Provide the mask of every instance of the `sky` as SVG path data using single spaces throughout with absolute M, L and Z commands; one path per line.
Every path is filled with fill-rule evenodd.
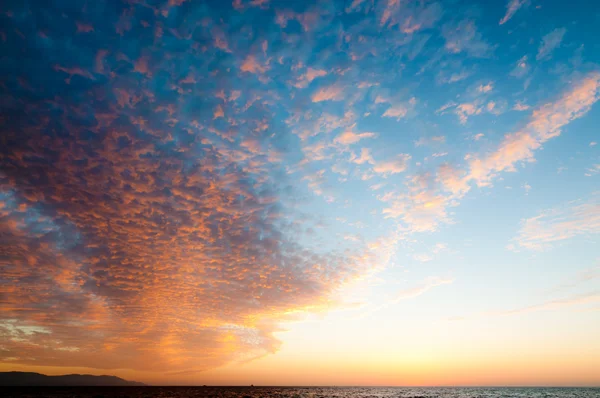
M 19 370 L 55 374 L 76 373 L 109 374 L 153 384 L 286 385 L 600 385 L 600 103 L 600 5 L 587 0 L 430 1 L 426 0 L 247 1 L 137 0 L 118 1 L 8 0 L 0 3 L 0 371 Z

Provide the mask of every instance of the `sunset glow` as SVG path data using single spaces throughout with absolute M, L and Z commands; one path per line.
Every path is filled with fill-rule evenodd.
M 494 385 L 600 385 L 600 81 L 600 6 L 591 1 L 522 0 L 478 1 L 386 0 L 214 0 L 18 1 L 0 3 L 0 371 L 32 371 L 53 375 L 73 373 L 108 374 L 152 384 L 217 385 Z

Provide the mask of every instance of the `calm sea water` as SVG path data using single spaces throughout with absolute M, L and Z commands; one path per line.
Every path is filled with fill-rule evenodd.
M 339 387 L 70 387 L 66 388 L 54 387 L 32 387 L 28 388 L 5 388 L 0 393 L 2 397 L 41 397 L 56 398 L 60 397 L 107 398 L 125 397 L 144 398 L 176 398 L 199 397 L 222 398 L 375 398 L 494 398 L 507 397 L 530 398 L 552 398 L 556 397 L 575 398 L 600 398 L 600 388 L 416 388 L 381 388 L 359 387 L 355 388 Z

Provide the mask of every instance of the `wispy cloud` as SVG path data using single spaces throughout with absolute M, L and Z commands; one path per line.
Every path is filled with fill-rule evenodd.
M 557 28 L 543 37 L 536 58 L 538 60 L 545 60 L 550 58 L 553 51 L 559 47 L 561 43 L 566 32 L 566 28 Z
M 549 248 L 561 241 L 573 238 L 577 236 L 591 236 L 600 233 L 600 194 L 594 194 L 590 200 L 573 202 L 561 207 L 545 211 L 534 217 L 523 220 L 521 228 L 518 235 L 514 240 L 513 248 L 520 247 L 533 250 L 541 250 Z
M 389 301 L 392 303 L 397 303 L 403 300 L 411 299 L 419 296 L 425 293 L 431 289 L 435 287 L 448 284 L 452 284 L 455 280 L 448 278 L 432 277 L 427 279 L 420 285 L 409 289 L 403 290 L 397 293 L 394 298 Z
M 465 168 L 441 165 L 434 178 L 429 175 L 415 175 L 407 181 L 407 192 L 401 192 L 386 198 L 383 213 L 387 217 L 402 220 L 412 232 L 424 232 L 435 231 L 441 223 L 451 222 L 448 212 L 449 208 L 458 205 L 460 200 L 470 191 L 473 183 L 480 187 L 489 186 L 499 173 L 516 171 L 516 167 L 519 162 L 531 162 L 534 158 L 534 153 L 545 142 L 560 135 L 562 128 L 569 123 L 585 115 L 600 96 L 600 74 L 592 72 L 577 82 L 557 100 L 538 107 L 533 113 L 524 127 L 513 133 L 506 134 L 500 145 L 485 154 L 470 154 L 465 158 L 467 163 Z M 443 108 L 447 109 L 457 105 L 452 103 Z
M 502 171 L 514 171 L 516 163 L 526 161 L 532 161 L 534 152 L 546 141 L 561 134 L 561 128 L 570 122 L 584 115 L 598 99 L 600 95 L 600 74 L 592 73 L 576 84 L 556 102 L 546 104 L 534 111 L 528 123 L 521 130 L 505 136 L 503 141 L 495 151 L 483 156 L 472 156 L 469 162 L 469 173 L 468 178 L 481 186 L 488 185 L 496 174 Z
M 351 145 L 356 143 L 363 139 L 376 137 L 378 134 L 370 132 L 359 133 L 355 133 L 349 130 L 342 133 L 335 138 L 334 142 L 344 145 Z
M 528 56 L 526 55 L 522 57 L 517 61 L 515 66 L 511 72 L 511 75 L 516 77 L 518 78 L 522 78 L 526 76 L 529 72 L 531 68 L 528 60 Z
M 453 53 L 461 53 L 463 52 L 474 57 L 487 57 L 491 55 L 493 48 L 488 42 L 484 40 L 482 34 L 478 31 L 474 22 L 468 20 L 464 20 L 459 23 L 445 25 L 442 29 L 442 34 L 446 41 L 445 47 L 448 52 Z
M 574 306 L 600 302 L 600 292 L 592 292 L 590 293 L 582 294 L 561 299 L 552 300 L 538 304 L 511 310 L 495 312 L 490 315 L 516 315 L 526 313 L 541 311 L 549 311 Z
M 565 298 L 549 300 L 541 303 L 507 310 L 486 311 L 470 316 L 456 316 L 446 319 L 449 321 L 460 321 L 481 318 L 507 316 L 511 316 L 543 311 L 551 311 L 565 309 L 569 309 L 570 307 L 583 306 L 600 302 L 600 291 L 592 291 L 592 292 L 574 295 Z
M 528 0 L 510 0 L 507 4 L 507 8 L 504 17 L 500 20 L 499 24 L 502 25 L 509 21 L 514 15 L 517 11 L 527 4 Z

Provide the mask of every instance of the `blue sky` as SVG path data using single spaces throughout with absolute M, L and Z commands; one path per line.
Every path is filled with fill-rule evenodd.
M 0 365 L 3 369 L 108 371 L 151 382 L 301 384 L 598 384 L 600 379 L 589 370 L 600 365 L 600 346 L 594 337 L 600 332 L 599 195 L 600 45 L 597 40 L 600 8 L 586 1 L 515 0 L 490 2 L 369 0 L 339 1 L 143 1 L 85 2 L 7 1 L 0 6 L 2 167 L 0 178 L 3 251 L 9 254 L 3 273 Z M 523 362 L 502 369 L 507 351 L 523 352 Z M 331 358 L 315 368 L 308 353 Z M 571 371 L 561 373 L 558 358 L 567 358 Z M 355 352 L 356 364 L 341 353 Z

